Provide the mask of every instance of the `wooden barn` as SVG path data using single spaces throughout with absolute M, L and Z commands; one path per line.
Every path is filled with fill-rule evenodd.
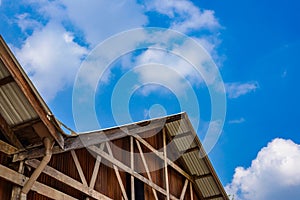
M 43 200 L 54 199 L 58 200 L 117 199 L 136 199 L 140 200 L 157 199 L 214 200 L 229 200 L 186 114 L 182 113 L 157 119 L 153 119 L 103 130 L 79 134 L 66 134 L 61 127 L 62 125 L 53 115 L 31 82 L 2 38 L 0 38 L 0 200 L 7 200 L 14 199 Z

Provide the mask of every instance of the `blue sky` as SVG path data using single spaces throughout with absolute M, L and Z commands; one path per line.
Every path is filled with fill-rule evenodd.
M 176 1 L 156 0 L 149 2 L 129 0 L 125 1 L 102 1 L 90 0 L 86 2 L 58 0 L 49 1 L 45 0 L 15 1 L 2 0 L 0 4 L 0 32 L 56 116 L 68 126 L 78 131 L 100 128 L 88 120 L 82 119 L 83 127 L 74 122 L 72 104 L 74 99 L 73 92 L 83 65 L 102 48 L 105 41 L 113 35 L 137 28 L 156 27 L 178 31 L 200 44 L 206 50 L 201 52 L 189 48 L 184 41 L 174 40 L 155 50 L 152 43 L 149 48 L 139 49 L 120 55 L 106 68 L 101 68 L 104 72 L 99 79 L 94 72 L 89 72 L 87 80 L 95 84 L 94 92 L 95 98 L 89 106 L 93 107 L 101 128 L 108 127 L 178 112 L 187 111 L 195 127 L 198 118 L 200 122 L 197 132 L 201 140 L 205 140 L 210 121 L 216 133 L 221 129 L 221 134 L 213 147 L 209 152 L 209 156 L 219 176 L 227 191 L 238 199 L 297 199 L 300 193 L 300 128 L 298 120 L 300 119 L 300 96 L 298 78 L 300 71 L 299 51 L 300 47 L 300 3 L 294 0 L 282 1 L 249 1 L 217 1 L 213 0 L 193 1 Z M 212 73 L 204 77 L 180 56 L 171 53 L 181 48 L 183 54 L 192 59 L 205 55 L 203 59 L 208 61 L 210 67 L 215 63 L 222 79 L 223 86 L 226 90 L 226 119 L 211 120 L 213 103 L 209 91 Z M 139 41 L 135 35 L 110 47 L 105 53 L 116 52 L 120 46 L 131 45 L 131 41 Z M 122 77 L 130 86 L 116 90 Z M 125 114 L 118 109 L 127 109 L 132 119 L 128 119 Z M 158 70 L 153 70 L 151 63 L 160 64 Z M 112 106 L 113 98 L 123 102 Z M 169 41 L 167 36 L 162 34 L 161 41 Z M 83 103 L 80 111 L 84 114 L 86 107 Z M 128 99 L 120 93 L 130 92 Z M 222 110 L 223 103 L 215 108 Z

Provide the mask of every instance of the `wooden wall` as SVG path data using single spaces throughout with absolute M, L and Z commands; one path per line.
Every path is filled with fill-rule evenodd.
M 118 200 L 122 200 L 122 193 L 112 165 L 109 161 L 102 158 L 94 189 L 99 192 L 113 199 Z M 81 179 L 70 152 L 67 152 L 59 154 L 54 154 L 48 165 L 74 179 L 81 182 Z M 150 170 L 152 181 L 159 186 L 165 189 L 165 171 L 163 168 L 164 164 L 162 160 L 151 152 L 148 148 L 141 144 L 140 144 Z M 114 157 L 130 168 L 130 137 L 124 137 L 126 138 L 115 140 L 110 144 Z M 71 187 L 66 185 L 43 173 L 38 179 L 39 182 L 65 193 L 75 198 L 84 200 L 87 196 L 81 192 Z M 84 148 L 75 151 L 87 182 L 89 184 L 92 176 L 96 158 L 95 160 L 96 155 Z M 184 177 L 172 168 L 168 166 L 169 185 L 170 193 L 179 198 L 186 178 Z M 158 149 L 162 152 L 163 145 L 162 134 L 155 134 L 155 132 L 150 132 L 143 134 L 146 135 L 153 134 L 153 136 L 144 139 L 156 149 Z M 134 143 L 135 162 L 135 167 L 134 169 L 146 178 L 148 178 L 136 143 Z M 11 192 L 12 185 L 0 179 L 0 199 L 4 200 L 8 199 Z M 129 174 L 119 169 L 121 178 L 127 192 L 130 191 L 130 185 L 128 179 Z M 155 198 L 151 187 L 144 183 L 144 194 L 146 200 L 151 200 Z M 28 199 L 41 200 L 47 200 L 50 199 L 36 193 L 37 192 L 30 191 L 28 195 Z M 0 161 L 2 165 L 7 164 L 8 159 L 0 153 Z M 28 178 L 35 169 L 29 170 L 26 167 L 25 174 Z M 186 200 L 191 199 L 189 190 L 188 188 L 185 197 Z M 158 199 L 165 199 L 165 196 L 157 192 Z M 197 195 L 194 193 L 194 199 L 198 199 Z M 108 152 L 106 148 L 103 151 Z

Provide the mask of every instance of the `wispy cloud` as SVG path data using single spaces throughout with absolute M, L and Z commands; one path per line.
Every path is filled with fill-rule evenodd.
M 237 98 L 243 95 L 247 94 L 251 92 L 254 92 L 259 86 L 258 82 L 254 81 L 250 81 L 252 82 L 241 83 L 239 82 L 229 83 L 225 84 L 226 90 L 228 97 L 232 99 Z
M 263 200 L 270 199 L 274 200 L 291 199 L 298 199 L 300 192 L 299 187 L 300 189 L 300 145 L 293 142 L 294 141 L 276 138 L 265 147 L 261 149 L 256 158 L 252 162 L 251 166 L 249 168 L 237 167 L 231 183 L 226 186 L 226 190 L 228 194 L 235 195 L 235 199 L 240 200 Z
M 239 124 L 245 122 L 245 119 L 242 117 L 238 119 L 230 120 L 227 122 L 230 124 Z
M 192 2 L 188 1 L 181 1 L 159 0 L 156 0 L 147 2 L 147 10 L 153 10 L 162 14 L 166 15 L 172 19 L 170 26 L 170 28 L 177 30 L 184 33 L 188 33 L 190 31 L 207 29 L 205 30 L 211 30 L 219 28 L 220 26 L 218 21 L 214 15 L 214 11 L 210 10 L 199 9 L 199 8 L 195 6 Z

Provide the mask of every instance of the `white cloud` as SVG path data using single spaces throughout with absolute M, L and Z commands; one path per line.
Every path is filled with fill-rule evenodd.
M 270 199 L 274 200 L 291 199 L 299 199 L 300 191 L 300 145 L 293 142 L 294 141 L 276 138 L 265 147 L 261 149 L 257 156 L 252 162 L 251 166 L 246 169 L 242 167 L 237 167 L 233 179 L 231 183 L 226 186 L 226 190 L 228 194 L 235 195 L 235 199 L 240 200 L 263 200 Z
M 87 53 L 87 49 L 78 45 L 73 39 L 72 33 L 66 31 L 61 25 L 53 23 L 48 23 L 46 26 L 39 30 L 35 30 L 32 35 L 27 38 L 21 48 L 15 48 L 16 56 L 42 95 L 48 101 L 55 97 L 57 92 L 61 91 L 73 81 L 80 64 L 82 57 Z
M 255 91 L 259 86 L 258 82 L 254 81 L 251 82 L 243 83 L 238 82 L 230 83 L 225 84 L 226 90 L 228 97 L 232 99 L 237 98 L 248 93 Z
M 142 5 L 137 4 L 135 0 L 122 0 L 108 1 L 90 0 L 83 2 L 77 1 L 61 0 L 66 7 L 67 14 L 72 22 L 79 28 L 84 32 L 87 41 L 94 46 L 101 42 L 105 39 L 113 35 L 126 30 L 140 27 L 144 25 L 148 22 L 148 19 L 144 12 Z
M 205 29 L 212 30 L 219 28 L 220 26 L 217 19 L 216 19 L 212 10 L 208 10 L 200 9 L 193 4 L 192 2 L 188 1 L 183 1 L 161 0 L 156 0 L 147 2 L 147 10 L 153 10 L 162 14 L 167 15 L 172 20 L 170 28 L 177 30 L 184 33 L 188 33 L 190 31 Z
M 76 1 L 56 0 L 52 1 L 44 0 L 30 0 L 25 3 L 38 13 L 17 13 L 18 24 L 21 29 L 27 36 L 22 47 L 16 48 L 16 54 L 21 63 L 39 90 L 47 100 L 53 99 L 58 92 L 70 85 L 75 76 L 80 64 L 82 56 L 87 53 L 88 47 L 80 45 L 87 42 L 91 47 L 95 47 L 98 43 L 111 36 L 122 31 L 143 26 L 147 24 L 149 20 L 145 13 L 146 10 L 152 10 L 170 17 L 170 28 L 186 33 L 193 31 L 209 30 L 212 33 L 199 38 L 193 38 L 204 46 L 208 52 L 217 55 L 216 50 L 219 41 L 213 32 L 221 27 L 215 17 L 213 11 L 201 9 L 197 7 L 190 1 L 160 1 L 146 2 L 146 6 L 138 3 L 134 0 L 123 1 L 107 1 L 89 0 L 83 4 Z M 143 64 L 146 62 L 155 61 L 161 64 L 166 64 L 173 67 L 182 76 L 191 80 L 193 84 L 198 84 L 202 82 L 201 78 L 186 61 L 170 56 L 165 57 L 161 52 L 146 51 L 138 60 L 136 63 Z M 187 56 L 197 61 L 203 61 L 203 57 L 191 49 L 188 44 L 184 44 L 180 49 L 185 48 Z M 178 88 L 184 90 L 180 80 L 162 73 L 159 77 L 173 85 L 177 85 Z M 140 80 L 149 80 L 157 75 L 152 73 L 146 75 L 145 72 L 140 74 Z M 97 73 L 88 74 L 90 82 L 94 82 L 98 80 Z M 115 46 L 127 46 L 129 41 L 119 41 Z M 202 75 L 206 77 L 213 77 L 211 72 L 204 70 Z M 110 77 L 110 72 L 103 80 L 107 82 Z M 116 53 L 113 47 L 106 54 L 111 52 Z M 78 42 L 78 37 L 80 37 L 83 41 Z M 168 37 L 163 32 L 162 37 Z M 154 38 L 149 37 L 149 41 Z M 94 68 L 90 70 L 99 70 Z

